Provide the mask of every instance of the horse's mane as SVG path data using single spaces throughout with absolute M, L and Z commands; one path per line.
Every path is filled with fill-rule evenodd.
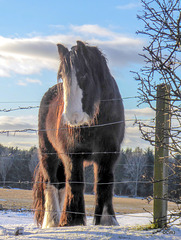
M 113 88 L 114 82 L 115 81 L 110 72 L 107 64 L 107 60 L 105 56 L 98 47 L 94 46 L 90 46 L 86 43 L 80 42 L 82 41 L 77 41 L 77 45 L 73 46 L 69 52 L 67 49 L 67 54 L 65 54 L 63 58 L 61 58 L 60 66 L 58 72 L 58 77 L 57 75 L 58 81 L 61 77 L 63 79 L 67 77 L 70 73 L 71 66 L 71 62 L 72 62 L 78 65 L 82 73 L 91 72 L 93 78 L 92 78 L 95 82 L 96 84 L 100 83 L 101 88 Z
M 102 53 L 98 47 L 94 46 L 89 46 L 88 44 L 78 41 L 77 44 L 78 45 L 71 48 L 72 56 L 73 54 L 75 59 L 76 59 L 78 55 L 79 59 L 79 61 L 85 61 L 83 62 L 87 65 L 86 66 L 91 72 L 93 76 L 94 81 L 98 83 L 99 81 L 102 86 L 103 83 L 104 89 L 107 85 L 107 87 L 110 87 L 110 84 L 113 79 L 113 78 L 110 72 L 107 64 L 107 60 L 103 53 Z

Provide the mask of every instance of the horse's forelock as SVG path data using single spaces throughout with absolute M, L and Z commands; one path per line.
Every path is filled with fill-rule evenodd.
M 63 77 L 64 89 L 65 93 L 64 97 L 65 107 L 66 111 L 64 111 L 66 117 L 69 118 L 68 115 L 72 115 L 69 113 L 75 109 L 70 110 L 68 105 L 74 106 L 74 102 L 80 102 L 79 107 L 82 103 L 82 113 L 88 114 L 90 118 L 94 117 L 99 111 L 99 106 L 101 98 L 105 98 L 104 93 L 108 91 L 108 93 L 112 83 L 112 77 L 110 74 L 105 57 L 103 55 L 100 50 L 96 47 L 83 44 L 79 44 L 79 45 L 72 47 L 69 53 L 64 58 L 62 64 L 64 69 L 62 79 Z M 81 94 L 75 94 L 74 88 L 75 88 L 77 83 L 79 86 Z M 77 99 L 71 100 L 77 97 L 81 97 L 80 101 L 77 101 Z M 81 112 L 79 108 L 78 110 L 75 111 Z M 73 80 L 74 85 L 71 84 Z
M 97 71 L 96 66 L 97 64 L 95 63 L 99 61 L 98 58 L 99 57 L 98 55 L 99 49 L 97 53 L 97 48 L 95 47 L 91 47 L 88 45 L 82 44 L 84 45 L 78 46 L 76 46 L 72 47 L 70 56 L 73 63 L 76 67 L 76 72 L 77 71 L 81 70 L 77 68 L 80 68 L 84 66 L 84 69 L 82 70 L 85 70 L 85 67 L 89 69 L 95 69 L 95 71 Z

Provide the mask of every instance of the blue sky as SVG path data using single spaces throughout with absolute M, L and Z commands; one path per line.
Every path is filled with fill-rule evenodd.
M 56 76 L 59 63 L 58 55 L 56 45 L 59 41 L 69 47 L 76 44 L 76 40 L 80 40 L 85 41 L 91 45 L 95 45 L 99 47 L 107 57 L 109 66 L 112 74 L 116 80 L 123 98 L 132 96 L 137 96 L 137 83 L 134 79 L 134 75 L 130 71 L 138 71 L 143 64 L 143 61 L 139 55 L 146 40 L 141 36 L 136 35 L 136 31 L 143 28 L 143 24 L 137 20 L 136 16 L 143 9 L 139 0 L 96 0 L 69 0 L 65 1 L 59 0 L 0 0 L 0 87 L 1 91 L 0 98 L 0 110 L 20 107 L 37 106 L 46 90 L 56 83 Z M 7 113 L 0 111 L 0 130 L 13 130 L 30 128 L 37 129 L 37 121 L 38 109 L 32 110 L 24 110 L 12 111 Z M 36 134 L 29 133 L 17 134 L 10 133 L 7 137 L 7 134 L 0 135 L 1 144 L 23 148 L 28 148 L 33 145 L 37 145 L 38 138 Z M 125 99 L 124 102 L 126 113 L 126 119 L 134 119 L 136 116 L 142 118 L 151 118 L 153 113 L 145 106 L 139 109 L 137 107 L 137 99 Z M 126 135 L 123 146 L 126 147 L 136 147 L 141 145 L 143 148 L 149 146 L 140 137 L 137 127 L 133 126 L 133 122 L 128 122 L 127 125 Z

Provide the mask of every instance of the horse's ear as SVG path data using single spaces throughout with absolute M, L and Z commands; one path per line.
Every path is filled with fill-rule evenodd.
M 84 43 L 81 41 L 77 41 L 77 44 L 78 48 L 84 49 L 86 47 Z
M 64 46 L 61 44 L 57 44 L 59 55 L 60 57 L 60 59 L 61 61 L 68 52 L 68 49 Z

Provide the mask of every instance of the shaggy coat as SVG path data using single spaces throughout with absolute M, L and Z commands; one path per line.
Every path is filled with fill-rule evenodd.
M 38 224 L 43 227 L 82 225 L 86 224 L 84 196 L 84 178 L 83 161 L 91 161 L 94 165 L 95 187 L 95 203 L 94 224 L 117 225 L 117 221 L 114 213 L 112 201 L 114 176 L 113 172 L 115 163 L 119 156 L 120 146 L 124 136 L 124 110 L 120 94 L 116 83 L 109 71 L 105 58 L 98 48 L 89 46 L 79 41 L 76 46 L 72 47 L 71 52 L 62 45 L 58 43 L 58 49 L 60 57 L 60 67 L 58 73 L 58 79 L 62 79 L 64 83 L 59 83 L 48 90 L 43 97 L 40 105 L 39 116 L 39 157 L 40 161 L 36 173 L 34 188 L 34 199 L 35 217 Z M 80 95 L 80 99 L 75 98 Z M 74 112 L 74 108 L 79 109 Z

